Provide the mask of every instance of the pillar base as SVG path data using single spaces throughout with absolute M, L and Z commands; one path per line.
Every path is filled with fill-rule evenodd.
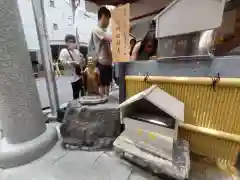
M 55 127 L 51 125 L 46 125 L 46 130 L 43 134 L 32 140 L 19 144 L 8 144 L 4 138 L 0 141 L 0 168 L 6 169 L 9 168 L 15 167 L 29 163 L 39 158 L 49 151 L 56 143 L 58 140 L 58 136 L 57 132 L 56 127 Z
M 50 113 L 47 115 L 47 120 L 48 122 L 57 121 L 58 120 L 58 116 L 54 114 Z

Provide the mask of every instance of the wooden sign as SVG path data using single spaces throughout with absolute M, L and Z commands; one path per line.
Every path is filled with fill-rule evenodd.
M 112 16 L 111 20 L 112 36 L 112 49 L 113 61 L 116 62 L 125 61 L 129 61 L 129 35 L 130 25 L 129 21 L 130 15 L 130 8 L 129 4 L 124 4 L 126 5 L 122 5 L 116 8 L 111 12 Z

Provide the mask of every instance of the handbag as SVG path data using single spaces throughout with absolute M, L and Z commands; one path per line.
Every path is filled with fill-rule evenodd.
M 74 67 L 76 75 L 81 76 L 82 75 L 81 71 L 82 72 L 81 66 L 79 65 L 75 65 Z M 75 61 L 72 55 L 68 49 L 67 49 L 70 56 L 73 62 L 74 61 Z

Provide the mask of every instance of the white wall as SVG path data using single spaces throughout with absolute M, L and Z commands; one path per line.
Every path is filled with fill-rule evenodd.
M 27 44 L 28 48 L 30 51 L 34 51 L 39 50 L 39 43 L 36 30 L 36 25 L 34 19 L 34 17 L 32 9 L 31 1 L 29 0 L 18 0 L 19 9 L 22 20 L 23 27 L 24 29 L 25 37 Z
M 97 24 L 97 11 L 98 7 L 95 4 L 87 2 L 86 1 L 86 4 L 84 0 L 81 0 L 76 10 L 75 19 L 75 26 L 77 27 L 78 31 L 79 40 L 80 44 L 84 45 L 88 45 L 88 44 L 91 34 L 92 31 Z
M 221 1 L 217 0 L 176 0 L 157 16 L 157 20 L 156 37 L 164 37 L 182 34 L 185 34 L 193 32 L 206 30 L 210 29 L 214 29 L 220 26 L 222 22 L 223 12 L 224 10 L 225 0 Z
M 132 25 L 132 29 L 131 33 L 135 36 L 137 41 L 142 40 L 145 36 L 149 29 L 149 28 L 151 21 L 152 20 L 148 21 L 140 22 L 138 23 L 133 26 Z
M 73 15 L 72 8 L 71 4 L 69 0 L 54 0 L 55 4 L 55 7 L 51 7 L 50 4 L 50 0 L 44 0 L 44 6 L 46 18 L 46 22 L 49 35 L 50 44 L 52 45 L 56 44 L 64 44 L 64 38 L 66 34 L 75 34 L 75 30 L 73 22 Z M 57 30 L 55 29 L 53 24 L 57 24 L 58 28 Z
M 152 12 L 157 11 L 166 6 L 173 1 L 171 0 L 140 0 L 135 2 L 131 4 L 130 5 L 130 18 L 135 18 Z

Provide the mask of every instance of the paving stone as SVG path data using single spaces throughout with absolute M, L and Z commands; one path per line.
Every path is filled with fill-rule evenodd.
M 118 159 L 112 158 L 105 154 L 103 154 L 94 164 L 92 167 L 91 171 L 85 176 L 86 180 L 128 180 L 129 177 L 131 173 L 131 167 L 125 164 L 126 163 L 121 163 Z

